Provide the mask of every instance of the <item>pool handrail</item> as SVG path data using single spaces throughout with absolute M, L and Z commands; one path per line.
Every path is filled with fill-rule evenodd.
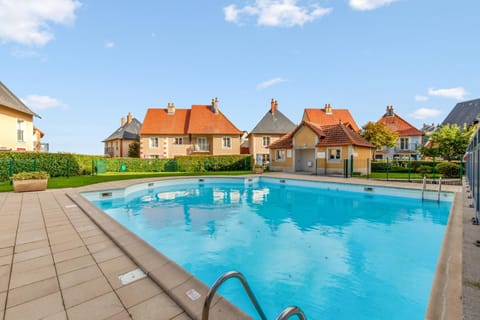
M 305 320 L 307 319 L 305 315 L 301 309 L 299 307 L 295 306 L 290 306 L 286 308 L 277 316 L 278 317 L 274 320 L 284 320 L 288 319 L 292 316 L 295 315 L 297 316 L 299 320 Z
M 252 303 L 257 311 L 259 315 L 262 320 L 266 320 L 267 318 L 264 313 L 253 293 L 246 280 L 242 273 L 235 271 L 229 271 L 220 276 L 215 282 L 209 290 L 205 299 L 203 308 L 202 313 L 202 320 L 208 320 L 209 316 L 210 306 L 214 296 L 219 287 L 226 281 L 232 278 L 236 278 L 240 281 Z

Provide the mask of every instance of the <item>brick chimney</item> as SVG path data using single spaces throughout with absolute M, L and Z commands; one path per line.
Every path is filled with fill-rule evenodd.
M 272 97 L 271 102 L 271 109 L 270 111 L 272 115 L 275 113 L 275 101 Z
M 218 97 L 214 98 L 216 99 L 212 99 L 212 111 L 217 115 L 219 114 L 218 101 L 219 103 Z
M 278 110 L 278 102 L 279 101 L 275 100 L 275 110 Z
M 394 115 L 393 106 L 389 105 L 391 106 L 387 106 L 386 109 L 386 116 L 389 117 L 393 117 Z
M 169 115 L 173 115 L 175 112 L 175 107 L 173 102 L 171 103 L 169 102 L 167 106 L 167 112 Z
M 129 112 L 127 116 L 127 123 L 131 123 L 132 121 L 132 114 Z
M 122 117 L 121 120 L 121 126 L 124 126 L 126 122 L 126 121 L 125 117 Z
M 332 109 L 330 104 L 328 103 L 329 104 L 325 104 L 325 112 L 327 115 L 331 115 L 332 113 Z

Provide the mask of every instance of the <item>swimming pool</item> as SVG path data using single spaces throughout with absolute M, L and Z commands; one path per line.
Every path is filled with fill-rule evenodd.
M 218 276 L 229 270 L 238 270 L 245 274 L 267 316 L 272 319 L 286 306 L 294 304 L 302 308 L 310 319 L 326 318 L 353 319 L 384 319 L 423 318 L 425 311 L 453 195 L 441 193 L 442 202 L 422 201 L 419 192 L 409 190 L 265 178 L 257 179 L 230 179 L 206 178 L 202 179 L 176 179 L 137 186 L 126 189 L 84 195 L 107 213 L 210 286 Z M 256 315 L 235 280 L 224 285 L 219 292 L 250 314 Z M 437 194 L 426 194 L 426 198 L 436 199 Z

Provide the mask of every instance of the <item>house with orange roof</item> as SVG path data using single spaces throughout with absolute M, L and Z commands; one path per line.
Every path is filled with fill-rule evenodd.
M 419 160 L 420 156 L 418 148 L 422 145 L 422 137 L 424 133 L 416 128 L 393 111 L 395 109 L 391 105 L 386 107 L 386 112 L 376 123 L 382 123 L 390 130 L 398 133 L 399 138 L 395 147 L 389 148 L 385 147 L 375 151 L 375 159 L 404 159 L 410 157 L 415 160 Z
M 305 108 L 303 116 L 301 121 L 308 121 L 317 125 L 321 126 L 338 124 L 340 123 L 350 128 L 356 132 L 359 132 L 360 130 L 348 109 L 336 109 L 332 108 L 330 104 L 325 104 L 325 108 L 322 109 L 318 108 Z
M 140 131 L 140 157 L 145 158 L 174 158 L 175 156 L 196 155 L 225 155 L 240 154 L 240 143 L 243 132 L 236 127 L 219 109 L 218 104 L 218 98 L 214 98 L 211 105 L 192 105 L 190 109 L 186 109 L 176 108 L 174 103 L 168 103 L 167 108 L 150 108 L 148 109 Z
M 292 172 L 302 172 L 320 175 L 343 175 L 345 168 L 346 163 L 348 171 L 352 171 L 363 175 L 368 173 L 370 164 L 373 154 L 374 146 L 362 137 L 350 127 L 342 123 L 325 125 L 321 126 L 315 123 L 305 120 L 293 130 L 269 146 L 271 159 L 270 165 L 270 169 L 274 171 Z M 344 160 L 348 160 L 347 164 Z
M 278 109 L 278 100 L 272 99 L 269 109 L 261 120 L 257 124 L 248 136 L 248 145 L 249 153 L 253 155 L 255 160 L 255 164 L 262 165 L 267 165 L 270 161 L 270 151 L 268 148 L 269 145 L 279 139 L 286 134 L 294 129 L 297 126 L 281 112 Z

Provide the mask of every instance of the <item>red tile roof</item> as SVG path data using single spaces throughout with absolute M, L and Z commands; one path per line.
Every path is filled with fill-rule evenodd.
M 186 109 L 175 109 L 174 114 L 169 115 L 166 108 L 165 109 L 153 108 L 148 108 L 142 126 L 140 130 L 140 134 L 144 135 L 161 134 L 183 134 L 187 133 L 188 120 L 190 116 L 190 110 Z
M 380 120 L 376 121 L 382 123 L 390 130 L 398 133 L 400 137 L 409 136 L 423 136 L 423 132 L 417 129 L 405 120 L 396 114 L 394 112 L 392 116 L 385 114 Z
M 166 134 L 229 134 L 240 135 L 244 133 L 234 126 L 220 110 L 216 115 L 212 110 L 211 105 L 192 105 L 192 109 L 181 109 L 175 108 L 174 114 L 168 114 L 167 108 L 160 109 L 156 108 L 150 108 L 148 109 L 142 126 L 139 133 L 143 135 Z
M 293 148 L 293 138 L 296 132 L 304 126 L 308 127 L 316 134 L 319 139 L 318 147 L 349 145 L 361 146 L 365 147 L 374 148 L 374 146 L 349 127 L 342 124 L 338 124 L 323 126 L 319 126 L 308 121 L 304 121 L 289 133 L 284 136 L 270 145 L 269 148 L 275 149 L 286 148 Z
M 321 126 L 338 124 L 341 123 L 348 126 L 351 126 L 354 131 L 358 132 L 359 128 L 348 109 L 331 109 L 331 114 L 326 113 L 325 109 L 313 108 L 304 108 L 304 117 L 303 119 L 314 123 Z
M 212 107 L 209 105 L 192 105 L 190 120 L 188 126 L 187 132 L 190 134 L 230 134 L 239 135 L 244 134 L 220 111 L 216 114 L 212 111 Z

